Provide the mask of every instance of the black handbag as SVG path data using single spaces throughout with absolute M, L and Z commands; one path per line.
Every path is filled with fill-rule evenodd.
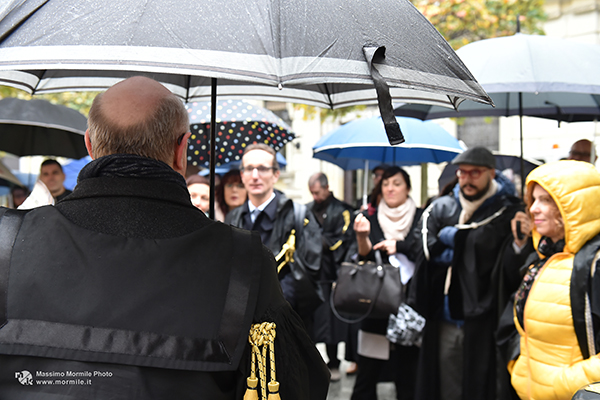
M 337 318 L 348 323 L 356 323 L 367 318 L 382 319 L 388 319 L 389 315 L 397 312 L 404 295 L 401 282 L 399 269 L 389 264 L 383 264 L 380 252 L 375 250 L 375 262 L 370 261 L 357 263 L 343 263 L 338 271 L 338 279 L 333 285 L 330 297 L 330 304 L 332 311 Z M 356 319 L 346 318 L 342 314 L 359 317 Z

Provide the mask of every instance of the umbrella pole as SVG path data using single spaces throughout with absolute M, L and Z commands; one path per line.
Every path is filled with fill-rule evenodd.
M 524 199 L 525 181 L 525 175 L 523 147 L 523 119 L 522 96 L 522 92 L 518 92 L 519 108 L 519 114 L 520 136 L 520 162 L 521 174 L 520 172 L 521 178 L 521 198 Z
M 209 218 L 215 220 L 215 178 L 216 156 L 216 111 L 217 89 L 217 78 L 211 78 L 211 113 L 210 136 L 210 158 L 209 156 L 210 164 L 209 166 L 210 170 L 210 191 L 209 214 Z
M 366 210 L 367 202 L 367 186 L 368 182 L 369 164 L 369 160 L 365 160 L 365 169 L 363 179 L 363 205 Z
M 423 205 L 427 202 L 428 194 L 428 164 L 426 163 L 421 163 L 421 194 L 420 198 L 421 202 L 421 205 Z

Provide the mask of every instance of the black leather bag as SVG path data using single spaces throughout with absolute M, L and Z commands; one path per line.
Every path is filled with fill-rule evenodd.
M 370 261 L 357 263 L 343 263 L 338 271 L 338 279 L 333 285 L 330 297 L 330 303 L 332 311 L 337 318 L 348 323 L 353 323 L 361 321 L 367 318 L 382 319 L 388 319 L 389 315 L 397 312 L 404 295 L 401 282 L 399 269 L 388 264 L 383 264 L 380 252 L 375 250 L 375 262 Z M 358 317 L 353 319 L 342 316 L 341 314 Z

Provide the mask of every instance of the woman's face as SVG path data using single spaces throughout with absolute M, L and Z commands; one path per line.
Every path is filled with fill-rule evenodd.
M 536 229 L 540 235 L 549 237 L 555 243 L 564 237 L 564 225 L 557 206 L 548 192 L 539 185 L 535 184 L 532 192 L 533 200 L 530 210 Z
M 403 204 L 408 198 L 409 190 L 402 174 L 400 172 L 382 181 L 382 196 L 388 207 L 393 208 L 397 207 Z
M 188 186 L 188 190 L 190 193 L 191 201 L 193 205 L 201 210 L 206 213 L 209 211 L 210 203 L 210 189 L 209 185 L 199 183 L 195 183 Z
M 232 181 L 225 184 L 224 189 L 224 195 L 225 203 L 232 209 L 242 205 L 246 201 L 247 193 L 243 183 L 239 182 Z

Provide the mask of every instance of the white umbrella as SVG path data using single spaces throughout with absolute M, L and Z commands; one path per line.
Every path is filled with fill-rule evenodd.
M 452 117 L 520 115 L 521 157 L 523 157 L 523 136 L 522 119 L 523 115 L 555 119 L 559 121 L 589 121 L 598 119 L 600 115 L 600 45 L 577 42 L 570 40 L 543 36 L 518 34 L 511 36 L 483 40 L 471 43 L 458 50 L 458 54 L 483 87 L 494 98 L 495 108 L 466 101 L 455 111 L 427 105 L 408 105 L 396 108 L 395 114 L 425 119 Z

